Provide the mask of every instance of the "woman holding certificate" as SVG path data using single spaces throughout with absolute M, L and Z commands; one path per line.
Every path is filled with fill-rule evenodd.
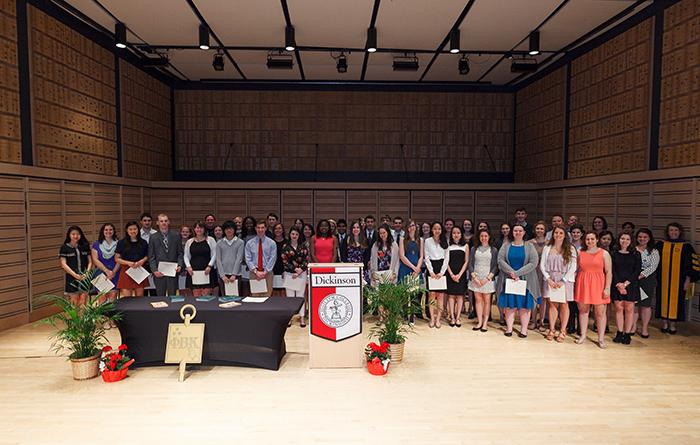
M 84 306 L 88 299 L 88 293 L 89 289 L 84 288 L 82 282 L 86 277 L 92 266 L 92 262 L 89 243 L 82 230 L 79 226 L 72 226 L 68 228 L 65 239 L 59 250 L 59 255 L 61 268 L 65 271 L 65 284 L 64 293 L 74 305 Z
M 512 337 L 515 313 L 519 312 L 521 328 L 517 335 L 521 338 L 527 337 L 527 332 L 530 316 L 530 312 L 534 307 L 535 301 L 533 295 L 539 295 L 539 281 L 537 271 L 539 261 L 538 254 L 533 244 L 524 242 L 525 230 L 522 225 L 514 224 L 512 231 L 512 241 L 503 245 L 499 251 L 498 260 L 500 272 L 498 282 L 499 297 L 498 302 L 499 307 L 505 309 L 506 329 L 504 336 Z
M 188 240 L 185 245 L 184 256 L 184 262 L 188 272 L 188 287 L 192 289 L 193 295 L 196 297 L 211 294 L 212 288 L 210 280 L 210 274 L 216 260 L 216 243 L 213 237 L 207 236 L 204 224 L 200 222 L 196 222 L 193 227 L 194 233 L 194 237 Z
M 386 223 L 378 228 L 378 238 L 372 247 L 369 266 L 372 286 L 376 286 L 378 283 L 385 282 L 397 283 L 399 264 L 399 256 L 400 258 L 398 243 L 394 241 L 391 235 L 391 229 Z
M 617 332 L 613 342 L 627 345 L 631 343 L 631 333 L 633 333 L 635 303 L 640 300 L 639 277 L 642 270 L 640 253 L 632 245 L 632 234 L 624 232 L 619 235 L 618 242 L 618 248 L 612 252 L 612 260 L 613 286 L 611 286 L 611 298 L 614 303 Z
M 456 226 L 452 228 L 448 250 L 448 266 L 447 270 L 448 274 L 447 281 L 448 307 L 449 325 L 452 327 L 461 327 L 460 316 L 464 302 L 464 298 L 467 288 L 466 271 L 469 260 L 469 246 L 463 234 L 462 228 Z
M 140 229 L 136 221 L 128 221 L 125 227 L 125 237 L 118 241 L 115 252 L 116 261 L 124 268 L 120 274 L 117 286 L 121 293 L 122 297 L 128 296 L 132 297 L 135 296 L 142 297 L 144 294 L 144 289 L 148 284 L 148 275 L 138 282 L 133 279 L 130 272 L 130 269 L 137 271 L 143 270 L 143 265 L 148 261 L 148 243 L 140 237 Z
M 424 240 L 424 253 L 428 275 L 427 286 L 429 293 L 430 328 L 441 328 L 440 317 L 443 311 L 445 294 L 447 288 L 445 275 L 448 265 L 446 260 L 448 244 L 443 232 L 442 225 L 437 221 L 432 223 L 431 228 L 431 237 Z
M 636 234 L 636 249 L 640 253 L 642 270 L 639 276 L 640 300 L 636 305 L 635 312 L 635 327 L 631 332 L 636 332 L 636 323 L 638 318 L 641 318 L 642 323 L 640 336 L 645 339 L 649 337 L 649 333 L 648 329 L 652 314 L 651 302 L 655 300 L 656 296 L 657 278 L 656 272 L 660 262 L 660 256 L 658 250 L 654 248 L 655 244 L 654 238 L 652 232 L 646 228 L 640 228 Z
M 586 232 L 584 239 L 584 245 L 578 255 L 578 273 L 575 285 L 574 299 L 578 304 L 581 335 L 576 344 L 582 344 L 586 339 L 590 306 L 594 306 L 598 337 L 598 344 L 601 349 L 607 348 L 604 337 L 606 322 L 606 312 L 607 306 L 610 302 L 610 289 L 612 281 L 612 266 L 610 254 L 602 248 L 598 247 L 599 238 L 596 232 Z
M 118 291 L 116 289 L 118 283 L 120 264 L 116 263 L 115 253 L 118 240 L 116 234 L 116 230 L 113 224 L 106 222 L 100 229 L 98 240 L 94 242 L 91 249 L 92 261 L 96 268 L 100 270 L 105 276 L 115 287 L 110 291 L 101 297 L 101 301 L 112 301 L 116 300 Z
M 287 297 L 305 297 L 306 279 L 306 272 L 308 268 L 309 249 L 307 241 L 302 242 L 300 229 L 294 226 L 289 231 L 289 238 L 282 248 L 281 257 L 284 269 L 284 283 Z M 299 313 L 301 327 L 306 327 L 305 316 L 305 304 L 302 304 Z
M 561 343 L 567 338 L 566 329 L 568 325 L 569 313 L 568 303 L 574 299 L 574 284 L 576 279 L 577 255 L 576 248 L 570 244 L 567 234 L 562 227 L 554 227 L 552 231 L 552 237 L 543 249 L 541 257 L 540 268 L 543 278 L 543 299 L 549 302 L 549 328 L 546 333 L 546 339 L 550 341 L 554 339 L 557 319 L 560 315 L 560 333 L 556 337 L 556 341 Z

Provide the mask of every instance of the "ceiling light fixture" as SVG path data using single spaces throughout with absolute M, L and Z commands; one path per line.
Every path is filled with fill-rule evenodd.
M 221 50 L 218 50 L 216 54 L 214 55 L 212 65 L 215 71 L 223 71 L 224 69 L 224 58 L 223 54 Z
M 511 66 L 511 73 L 529 73 L 536 72 L 538 68 L 538 63 L 536 59 L 530 58 L 526 58 L 522 59 L 513 59 Z
M 367 52 L 373 53 L 377 51 L 377 31 L 375 27 L 370 27 L 367 31 L 367 37 L 366 48 Z
M 466 75 L 470 72 L 469 60 L 467 55 L 463 55 L 459 60 L 458 62 L 458 66 L 459 74 L 462 75 Z
M 346 73 L 348 68 L 347 59 L 343 52 L 342 54 L 338 57 L 336 66 L 338 73 Z
M 293 69 L 293 60 L 292 56 L 288 54 L 284 54 L 280 51 L 279 53 L 272 52 L 268 53 L 267 62 L 267 69 Z
M 529 40 L 529 49 L 528 53 L 532 56 L 540 54 L 540 35 L 539 31 L 534 31 L 530 33 Z
M 206 25 L 200 24 L 199 29 L 199 48 L 203 50 L 209 50 L 210 46 L 210 36 L 209 29 Z
M 455 54 L 460 52 L 459 45 L 460 47 L 460 31 L 457 27 L 450 32 L 450 53 L 451 53 Z
M 393 71 L 417 71 L 419 67 L 419 61 L 415 53 L 406 53 L 402 56 L 394 57 L 393 64 Z
M 285 29 L 285 49 L 288 51 L 294 51 L 296 47 L 295 36 L 295 30 L 293 26 L 286 26 Z
M 115 24 L 115 47 L 122 49 L 126 48 L 127 44 L 127 34 L 126 25 L 120 21 Z

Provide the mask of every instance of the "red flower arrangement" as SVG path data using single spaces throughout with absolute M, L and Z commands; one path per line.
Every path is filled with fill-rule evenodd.
M 128 371 L 128 367 L 135 361 L 127 355 L 127 346 L 123 344 L 118 347 L 118 350 L 113 350 L 111 346 L 105 346 L 102 350 L 102 356 L 100 360 L 100 369 L 102 373 L 103 380 L 106 382 L 113 382 L 121 380 L 126 377 Z
M 390 345 L 386 341 L 379 344 L 372 342 L 365 347 L 365 353 L 368 370 L 372 375 L 384 375 L 388 370 L 391 355 L 389 349 Z

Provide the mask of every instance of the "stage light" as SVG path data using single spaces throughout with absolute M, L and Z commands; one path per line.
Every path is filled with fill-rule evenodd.
M 367 37 L 366 48 L 367 52 L 368 52 L 372 53 L 377 51 L 377 34 L 375 26 L 367 29 Z
M 220 50 L 214 55 L 212 65 L 215 71 L 223 71 L 224 69 L 224 57 Z
M 293 59 L 291 55 L 283 54 L 277 54 L 269 53 L 267 59 L 267 65 L 268 69 L 293 69 Z
M 199 27 L 199 48 L 203 50 L 208 50 L 210 47 L 210 36 L 208 27 L 202 24 Z
M 393 61 L 393 71 L 417 71 L 419 67 L 419 60 L 415 55 L 411 56 L 407 54 L 403 56 L 395 57 Z
M 529 40 L 529 52 L 528 50 L 529 55 L 536 55 L 540 54 L 540 35 L 539 31 L 534 31 L 530 33 Z
M 536 72 L 538 68 L 538 62 L 534 59 L 514 59 L 511 65 L 511 73 L 529 73 Z
M 338 73 L 346 73 L 348 68 L 347 61 L 347 59 L 345 55 L 341 53 L 342 54 L 338 57 L 336 66 Z
M 169 58 L 160 56 L 158 57 L 145 57 L 141 59 L 144 66 L 153 67 L 164 67 L 169 65 Z
M 124 23 L 118 22 L 115 25 L 115 47 L 122 49 L 126 48 L 127 44 L 127 38 L 126 27 Z
M 459 74 L 462 75 L 466 75 L 468 74 L 470 70 L 469 61 L 468 57 L 465 54 L 464 56 L 460 58 L 458 64 Z
M 460 49 L 459 50 L 460 42 L 460 31 L 458 28 L 454 29 L 450 32 L 450 53 L 454 54 L 459 53 Z
M 295 37 L 295 31 L 293 26 L 287 26 L 285 29 L 285 49 L 288 51 L 294 51 L 296 46 Z

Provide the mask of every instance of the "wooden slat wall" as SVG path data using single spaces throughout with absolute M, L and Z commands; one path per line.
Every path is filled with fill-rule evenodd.
M 47 167 L 117 176 L 116 121 L 114 59 L 113 54 L 55 19 L 29 5 L 31 86 L 33 129 L 35 148 L 35 165 Z
M 653 18 L 650 18 L 571 62 L 571 79 L 569 153 L 568 178 L 588 177 L 616 173 L 646 170 L 648 165 L 648 138 L 651 53 Z
M 566 68 L 562 67 L 548 75 L 517 92 L 516 97 L 516 155 L 515 164 L 516 182 L 544 182 L 563 179 L 563 158 L 565 115 L 565 88 Z
M 170 180 L 172 175 L 171 116 L 170 90 L 168 86 L 127 62 L 120 60 L 121 119 L 124 175 L 128 177 L 152 180 Z
M 424 222 L 443 221 L 443 192 L 439 191 L 415 191 L 411 193 L 412 218 L 417 222 L 420 223 Z
M 404 220 L 405 223 L 410 213 L 410 192 L 406 190 L 391 190 L 387 191 L 379 191 L 379 213 L 381 216 L 388 215 L 392 218 L 396 216 L 401 216 Z
M 345 218 L 347 221 L 346 200 L 346 191 L 329 191 L 319 190 L 313 192 L 313 207 L 312 212 L 301 213 L 299 217 L 303 218 L 306 223 L 313 223 L 321 218 Z M 292 221 L 297 217 L 284 212 L 285 219 Z
M 247 214 L 246 207 L 246 192 L 239 190 L 217 190 L 216 194 L 217 198 L 216 216 L 219 221 L 223 221 L 231 219 L 236 216 L 243 216 Z M 187 221 L 186 224 L 191 224 L 191 221 Z
M 15 178 L 0 177 L 0 229 L 4 235 L 0 240 L 0 304 L 0 330 L 23 324 L 28 322 L 29 307 L 27 303 L 29 292 L 27 285 L 28 281 L 27 260 L 25 192 L 25 179 Z
M 512 168 L 512 127 L 513 105 L 512 95 L 507 93 L 324 92 L 313 91 L 175 91 L 178 171 L 237 169 L 245 171 L 313 171 L 316 165 L 318 171 L 375 171 L 476 172 L 493 171 L 493 167 L 482 145 L 487 144 L 499 172 L 510 172 Z M 318 156 L 315 144 L 319 144 Z
M 21 127 L 20 120 L 18 62 L 17 49 L 16 0 L 0 0 L 0 162 L 21 163 Z
M 665 10 L 664 21 L 661 97 L 659 145 L 659 168 L 664 168 L 693 165 L 700 165 L 700 82 L 698 78 L 700 66 L 700 3 L 696 0 L 682 0 Z
M 292 226 L 296 218 L 301 218 L 306 222 L 312 220 L 315 201 L 317 199 L 314 195 L 314 191 L 308 190 L 283 190 L 281 200 L 281 212 L 280 216 L 286 232 Z M 330 215 L 332 215 L 337 218 L 343 215 L 335 212 L 336 208 L 325 205 L 321 207 Z M 341 193 L 340 196 L 342 200 L 344 210 L 344 194 Z

